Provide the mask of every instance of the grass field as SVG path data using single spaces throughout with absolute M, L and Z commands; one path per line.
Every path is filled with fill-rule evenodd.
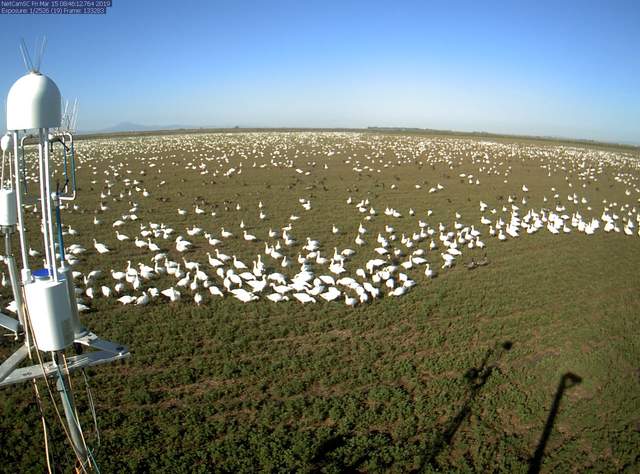
M 81 318 L 97 335 L 128 345 L 133 355 L 126 363 L 89 370 L 101 435 L 96 457 L 101 472 L 409 471 L 416 472 L 637 472 L 640 468 L 640 245 L 638 211 L 640 196 L 640 153 L 634 149 L 590 148 L 573 144 L 371 133 L 287 133 L 283 132 L 154 136 L 78 141 L 80 189 L 75 209 L 65 211 L 65 222 L 78 232 L 64 242 L 84 245 L 74 271 L 103 270 L 90 287 L 115 286 L 109 270 L 124 271 L 128 261 L 151 265 L 152 251 L 132 244 L 143 226 L 161 222 L 176 231 L 169 239 L 153 239 L 171 259 L 199 261 L 204 269 L 212 247 L 202 235 L 188 236 L 185 230 L 196 225 L 222 241 L 215 247 L 249 264 L 260 254 L 268 269 L 294 276 L 307 238 L 318 239 L 323 256 L 348 247 L 357 251 L 345 266 L 349 277 L 373 258 L 377 234 L 397 236 L 388 243 L 405 254 L 382 259 L 397 265 L 419 248 L 438 276 L 428 279 L 421 264 L 400 271 L 416 284 L 399 297 L 385 295 L 350 307 L 340 300 L 302 304 L 294 299 L 276 304 L 264 298 L 245 304 L 228 293 L 216 298 L 200 287 L 204 302 L 195 305 L 191 289 L 181 289 L 182 298 L 172 304 L 161 295 L 142 306 L 120 304 L 115 297 L 82 297 L 89 309 Z M 31 386 L 3 388 L 0 400 L 0 440 L 3 472 L 45 472 L 44 439 Z M 480 219 L 509 222 L 514 205 L 521 220 L 528 212 L 566 214 L 567 232 L 552 233 L 545 227 L 501 242 Z M 462 248 L 452 268 L 443 269 L 439 225 L 455 233 L 455 223 L 478 230 L 485 248 Z M 68 472 L 73 462 L 50 402 L 45 400 L 53 456 L 60 472 Z M 290 222 L 297 243 L 281 250 L 293 261 L 287 269 L 263 253 L 279 239 L 268 237 L 268 229 L 280 230 Z M 81 376 L 72 376 L 85 434 L 93 447 L 97 447 Z M 138 296 L 150 286 L 162 290 L 176 284 L 167 274 L 143 282 L 139 291 L 127 286 L 123 293 Z M 437 233 L 403 247 L 401 238 L 420 231 L 419 220 Z M 131 240 L 117 241 L 113 221 L 136 214 L 117 229 Z M 174 245 L 179 234 L 194 244 L 182 255 Z M 93 238 L 112 249 L 102 256 L 93 249 Z M 578 229 L 594 220 L 600 223 L 592 236 Z M 0 350 L 3 359 L 16 345 L 4 338 Z M 362 247 L 354 243 L 360 224 L 367 229 Z M 616 230 L 606 231 L 603 214 L 614 216 Z M 242 239 L 241 220 L 258 241 Z M 328 273 L 327 268 L 310 261 L 311 272 Z M 480 259 L 488 263 L 470 271 L 465 266 Z M 220 288 L 223 282 L 210 267 L 207 272 Z M 9 288 L 2 289 L 4 306 L 11 300 Z M 386 209 L 395 209 L 402 217 L 385 216 Z M 220 238 L 221 226 L 236 236 Z M 427 250 L 432 239 L 439 249 Z M 259 219 L 259 201 L 266 218 Z M 299 200 L 311 203 L 306 211 Z

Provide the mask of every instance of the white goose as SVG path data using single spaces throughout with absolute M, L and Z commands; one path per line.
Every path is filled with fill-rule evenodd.
M 94 243 L 94 247 L 100 255 L 101 254 L 107 253 L 110 251 L 108 247 L 104 244 L 102 243 L 98 243 L 96 239 L 94 237 L 93 241 Z

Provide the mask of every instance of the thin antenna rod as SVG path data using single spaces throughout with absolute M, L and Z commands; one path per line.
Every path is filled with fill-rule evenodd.
M 21 38 L 21 41 L 19 45 L 19 49 L 20 49 L 24 64 L 27 71 L 31 72 L 33 69 L 33 67 L 30 55 L 24 39 L 25 38 Z
M 44 56 L 45 48 L 46 48 L 47 40 L 46 36 L 43 36 L 39 52 L 37 58 L 37 62 L 35 72 L 39 72 L 41 67 L 42 60 Z
M 69 117 L 70 111 L 70 104 L 68 98 L 67 100 L 63 100 L 63 109 L 62 114 L 61 127 L 59 127 L 63 130 L 68 130 L 70 121 Z
M 77 124 L 79 105 L 78 99 L 76 98 L 74 102 L 74 105 L 72 111 L 72 116 L 71 131 L 75 132 Z

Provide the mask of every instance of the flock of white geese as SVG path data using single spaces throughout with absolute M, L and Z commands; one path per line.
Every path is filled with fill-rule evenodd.
M 415 286 L 457 265 L 472 269 L 488 264 L 485 246 L 540 232 L 559 234 L 577 232 L 588 236 L 598 232 L 640 236 L 640 215 L 634 202 L 639 194 L 637 160 L 625 154 L 555 146 L 510 145 L 459 139 L 434 139 L 334 133 L 257 133 L 178 136 L 78 142 L 82 179 L 89 179 L 95 194 L 90 204 L 67 206 L 67 218 L 82 231 L 65 225 L 66 257 L 76 280 L 79 310 L 88 311 L 97 297 L 125 305 L 186 302 L 205 306 L 211 299 L 233 298 L 245 303 L 263 300 L 271 302 L 296 301 L 304 304 L 324 301 L 356 306 L 381 298 L 403 296 Z M 242 201 L 219 195 L 213 181 L 239 180 L 248 174 L 281 173 L 303 185 L 339 165 L 359 179 L 373 180 L 402 166 L 413 166 L 425 174 L 439 166 L 449 172 L 448 176 L 411 183 L 389 179 L 380 196 L 359 195 L 358 189 L 346 189 L 344 202 L 358 224 L 355 230 L 336 222 L 324 222 L 326 234 L 343 245 L 326 245 L 320 237 L 305 232 L 305 223 L 313 219 L 314 210 L 326 204 L 307 187 L 304 196 L 291 196 L 290 217 L 278 223 L 270 214 L 270 203 L 259 199 Z M 551 176 L 560 172 L 565 178 L 565 191 L 550 186 L 536 199 L 542 206 L 528 207 L 533 198 L 526 183 L 513 184 L 513 192 L 499 201 L 479 200 L 472 219 L 454 210 L 447 216 L 428 208 L 431 195 L 446 196 L 448 178 L 472 187 L 494 178 L 509 186 L 513 167 L 524 164 Z M 162 196 L 167 180 L 180 179 L 175 167 L 184 168 L 182 181 L 201 179 L 208 195 L 196 203 L 177 203 Z M 607 177 L 623 189 L 629 203 L 611 201 L 591 202 L 587 191 Z M 415 197 L 415 207 L 398 208 L 391 205 L 394 190 L 409 188 Z M 126 261 L 126 266 L 88 268 L 86 259 L 96 253 L 102 256 L 91 262 Z M 154 219 L 159 206 L 171 208 L 176 221 Z M 239 217 L 239 210 L 256 216 L 251 224 Z M 40 259 L 38 249 L 30 249 L 31 258 Z M 227 250 L 242 247 L 241 253 Z

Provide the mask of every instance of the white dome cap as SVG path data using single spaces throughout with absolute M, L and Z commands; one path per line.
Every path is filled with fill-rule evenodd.
M 53 128 L 61 126 L 61 94 L 55 82 L 46 76 L 38 72 L 30 72 L 16 81 L 11 88 L 7 98 L 7 130 L 22 130 L 42 128 Z

